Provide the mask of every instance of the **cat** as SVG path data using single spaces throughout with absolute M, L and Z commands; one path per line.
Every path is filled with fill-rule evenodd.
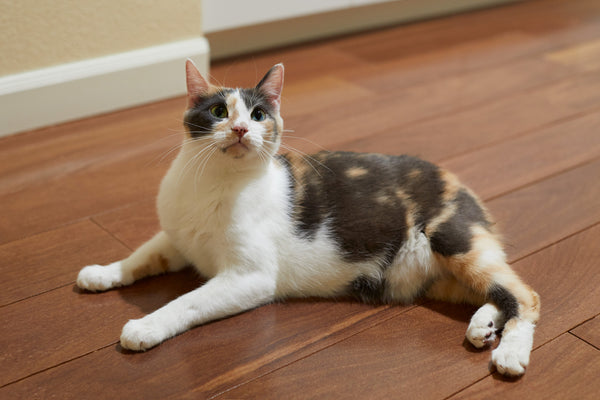
M 186 63 L 187 107 L 184 116 L 186 138 L 161 184 L 156 204 L 162 230 L 128 257 L 106 266 L 92 265 L 80 270 L 76 283 L 82 290 L 99 291 L 134 283 L 137 279 L 181 269 L 191 263 L 208 282 L 142 318 L 126 322 L 120 338 L 121 347 L 142 352 L 195 326 L 246 311 L 281 298 L 314 296 L 329 297 L 350 295 L 369 303 L 409 303 L 419 297 L 481 306 L 472 317 L 465 336 L 477 349 L 491 344 L 502 330 L 500 344 L 492 352 L 492 363 L 502 375 L 521 376 L 528 365 L 540 306 L 539 296 L 517 276 L 509 266 L 490 216 L 478 198 L 451 173 L 416 157 L 342 152 L 321 152 L 309 157 L 278 153 L 284 128 L 280 112 L 284 75 L 283 64 L 274 65 L 254 88 L 238 89 L 209 85 L 189 59 Z

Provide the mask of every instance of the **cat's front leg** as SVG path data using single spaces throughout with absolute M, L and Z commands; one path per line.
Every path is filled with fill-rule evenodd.
M 245 272 L 229 270 L 216 276 L 199 288 L 176 299 L 154 312 L 140 319 L 129 321 L 123 328 L 120 340 L 122 348 L 138 351 L 143 351 L 155 346 L 165 340 L 181 333 L 195 326 L 214 320 L 234 315 L 273 301 L 275 294 L 276 281 L 274 277 L 262 271 Z
M 141 246 L 125 259 L 105 266 L 97 265 L 86 266 L 79 273 L 76 283 L 79 288 L 94 291 L 102 291 L 116 287 L 128 285 L 141 278 L 166 272 L 179 270 L 186 265 L 186 261 L 174 247 L 166 233 L 162 231 Z

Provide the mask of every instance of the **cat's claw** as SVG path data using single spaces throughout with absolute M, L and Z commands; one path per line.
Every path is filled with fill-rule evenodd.
M 120 261 L 107 265 L 108 266 L 94 265 L 86 266 L 79 272 L 76 283 L 79 288 L 91 291 L 103 291 L 126 284 L 123 278 L 122 270 Z
M 166 339 L 165 334 L 160 327 L 153 323 L 151 319 L 147 318 L 138 319 L 130 320 L 123 328 L 120 340 L 121 347 L 125 349 L 136 351 L 145 351 L 157 345 Z

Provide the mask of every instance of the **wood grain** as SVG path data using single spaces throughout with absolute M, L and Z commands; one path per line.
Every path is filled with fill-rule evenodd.
M 494 398 L 515 399 L 527 398 L 532 400 L 537 399 L 596 399 L 600 388 L 600 382 L 597 378 L 597 372 L 600 367 L 600 352 L 569 334 L 563 334 L 557 339 L 532 353 L 531 366 L 525 376 L 519 382 L 507 381 L 494 375 L 478 382 L 464 391 L 457 394 L 451 399 L 490 399 Z
M 91 121 L 68 124 L 59 131 L 56 142 L 50 141 L 57 127 L 25 134 L 26 138 L 7 138 L 8 145 L 0 151 L 4 166 L 0 179 L 0 243 L 4 243 L 55 228 L 103 211 L 154 196 L 159 182 L 169 165 L 168 159 L 161 160 L 161 156 L 181 141 L 181 99 L 163 103 L 164 109 L 160 104 L 122 112 L 115 116 L 96 117 Z M 172 107 L 175 102 L 179 110 L 175 118 Z
M 593 225 L 600 221 L 600 203 L 598 199 L 600 195 L 600 186 L 593 183 L 600 174 L 600 160 L 596 160 L 553 177 L 495 199 L 487 203 L 499 226 L 505 242 L 509 259 L 514 260 L 522 257 Z
M 597 273 L 597 261 L 600 257 L 600 248 L 596 245 L 600 239 L 600 224 L 570 237 L 554 245 L 517 262 L 513 266 L 520 276 L 537 291 L 541 298 L 541 319 L 536 329 L 535 340 L 535 346 L 540 345 L 568 331 L 580 323 L 600 314 L 600 277 Z
M 0 246 L 0 259 L 7 268 L 3 269 L 3 282 L 0 294 L 0 306 L 1 306 L 63 286 L 74 283 L 79 269 L 86 265 L 93 264 L 106 264 L 128 256 L 129 250 L 111 236 L 89 220 L 85 220 L 59 229 L 32 236 Z
M 11 322 L 0 326 L 0 346 L 3 350 L 0 356 L 0 386 L 18 380 L 107 346 L 117 343 L 123 325 L 131 318 L 138 318 L 199 285 L 199 281 L 192 271 L 142 281 L 131 287 L 99 294 L 82 293 L 72 285 L 64 287 L 0 308 L 0 320 Z M 78 269 L 74 269 L 74 278 Z
M 435 304 L 431 309 L 420 307 L 343 341 L 312 356 L 298 361 L 292 365 L 225 393 L 221 398 L 301 399 L 307 398 L 306 391 L 310 391 L 310 398 L 443 398 L 453 393 L 469 383 L 485 377 L 488 373 L 489 352 L 469 351 L 463 347 L 464 333 L 470 314 L 469 308 Z
M 141 387 L 155 398 L 178 398 L 184 394 L 197 398 L 206 398 L 288 364 L 292 361 L 306 356 L 406 310 L 400 308 L 374 307 L 355 303 L 316 303 L 309 301 L 299 301 L 286 304 L 275 304 L 194 329 L 145 353 L 132 354 L 111 346 L 43 372 L 6 387 L 3 394 L 12 398 L 45 398 L 53 393 L 64 393 L 64 398 L 84 398 L 91 391 L 101 398 L 136 397 Z M 94 341 L 104 340 L 104 345 L 112 344 L 109 336 L 116 337 L 115 328 L 103 328 L 101 333 L 96 331 L 93 321 L 100 320 L 110 312 L 111 318 L 124 319 L 114 312 L 123 310 L 123 306 L 114 305 L 116 309 L 110 310 L 110 298 L 118 295 L 116 291 L 107 294 L 104 301 L 97 308 L 107 309 L 99 316 L 86 316 L 84 327 L 87 332 L 94 332 Z M 64 381 L 70 382 L 68 390 L 64 390 Z M 10 378 L 17 374 L 13 371 L 8 371 Z M 85 301 L 96 296 L 84 296 Z M 143 291 L 134 287 L 128 290 Z M 76 382 L 87 382 L 83 386 Z
M 105 229 L 110 232 L 120 241 L 133 250 L 147 241 L 160 231 L 160 226 L 156 209 L 156 202 L 154 198 L 149 199 L 127 205 L 93 216 L 93 220 Z
M 571 330 L 573 334 L 600 350 L 600 316 L 596 316 L 596 317 Z
M 596 110 L 592 113 L 579 116 L 574 119 L 552 125 L 485 148 L 443 161 L 441 165 L 459 175 L 460 179 L 485 200 L 492 198 L 577 166 L 600 157 L 600 136 L 596 130 L 600 124 L 600 111 Z
M 361 151 L 388 152 L 392 149 L 438 161 L 481 148 L 560 121 L 572 115 L 596 109 L 600 106 L 600 82 L 595 74 L 589 73 L 546 85 L 537 89 L 522 92 L 487 103 L 475 108 L 437 117 L 414 124 L 404 124 L 399 122 L 406 118 L 399 106 L 393 119 L 389 113 L 383 122 L 377 124 L 384 129 L 378 130 L 373 129 L 374 119 L 365 119 L 358 116 L 348 117 L 338 129 L 346 131 L 344 136 L 330 144 L 342 149 Z M 314 141 L 318 133 L 305 136 Z M 326 125 L 320 129 L 332 129 Z M 297 127 L 296 132 L 302 129 Z

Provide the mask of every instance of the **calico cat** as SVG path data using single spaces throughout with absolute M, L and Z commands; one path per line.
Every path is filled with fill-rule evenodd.
M 492 362 L 501 374 L 521 376 L 529 361 L 540 304 L 538 295 L 519 278 L 508 265 L 491 218 L 476 196 L 451 173 L 415 157 L 324 151 L 310 157 L 278 154 L 283 128 L 280 107 L 284 76 L 283 64 L 273 66 L 255 88 L 241 89 L 214 87 L 204 79 L 189 59 L 186 64 L 188 102 L 185 114 L 186 139 L 161 184 L 157 204 L 162 231 L 123 260 L 106 266 L 90 265 L 80 271 L 76 285 L 94 292 L 130 284 L 143 277 L 179 270 L 191 263 L 208 282 L 143 318 L 129 321 L 122 330 L 121 347 L 141 352 L 195 326 L 289 297 L 350 295 L 369 303 L 408 303 L 419 297 L 480 305 L 467 330 L 466 337 L 477 349 L 489 345 L 503 328 L 500 344 L 492 353 Z

